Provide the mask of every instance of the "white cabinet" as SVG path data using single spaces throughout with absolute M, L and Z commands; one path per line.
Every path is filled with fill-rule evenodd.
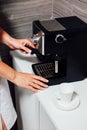
M 37 118 L 39 118 L 38 114 L 39 116 L 38 107 L 38 102 L 37 102 L 35 94 L 34 94 L 31 92 L 27 90 L 25 90 L 21 88 L 16 87 L 15 92 L 16 90 L 16 103 L 17 107 L 18 121 L 18 126 L 19 130 L 21 129 L 24 130 L 39 130 L 39 119 Z
M 50 119 L 48 115 L 42 105 L 40 103 L 40 130 L 59 130 L 57 129 L 56 129 L 55 125 L 53 123 Z M 51 108 L 50 107 L 50 109 L 51 109 Z
M 59 85 L 61 85 L 62 84 L 51 86 L 50 86 L 46 89 L 37 93 L 33 93 L 29 91 L 19 87 L 16 87 L 16 99 L 18 115 L 18 119 L 19 129 L 28 130 L 87 130 L 87 79 L 83 79 L 85 80 L 71 83 L 75 86 L 75 92 L 78 93 L 80 101 L 80 106 L 74 110 L 70 111 L 64 111 L 59 109 L 57 105 L 56 98 L 55 94 L 56 95 L 58 91 Z M 14 66 L 17 71 L 25 72 L 29 73 L 33 73 L 31 65 L 33 64 L 31 63 L 35 63 L 37 62 L 37 58 L 34 56 L 29 57 L 28 55 L 19 53 L 18 51 L 13 51 L 15 52 L 12 52 Z

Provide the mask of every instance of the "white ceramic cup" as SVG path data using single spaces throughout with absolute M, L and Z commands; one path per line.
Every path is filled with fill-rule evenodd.
M 71 102 L 73 96 L 74 90 L 74 86 L 68 83 L 64 83 L 60 85 L 59 92 L 59 101 L 60 99 L 61 103 L 65 103 L 66 104 Z

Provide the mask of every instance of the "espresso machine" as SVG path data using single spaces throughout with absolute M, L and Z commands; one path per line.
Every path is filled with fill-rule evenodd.
M 36 54 L 38 59 L 38 63 L 32 65 L 33 71 L 34 69 L 35 74 L 42 76 L 48 79 L 49 79 L 49 85 L 52 85 L 67 81 L 68 82 L 79 80 L 83 79 L 87 74 L 87 68 L 86 71 L 84 67 L 87 67 L 86 52 L 87 54 L 87 24 L 77 17 L 76 16 L 72 16 L 70 17 L 66 17 L 58 18 L 47 20 L 41 21 L 39 20 L 33 21 L 32 25 L 33 35 L 34 42 L 37 49 L 33 49 L 32 52 Z

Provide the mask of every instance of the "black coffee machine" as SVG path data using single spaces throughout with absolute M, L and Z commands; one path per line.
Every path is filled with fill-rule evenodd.
M 36 20 L 38 21 L 33 21 L 33 38 L 37 47 L 37 50 L 33 51 L 36 52 L 39 62 L 36 64 L 32 65 L 33 69 L 36 74 L 44 77 L 49 79 L 49 85 L 52 85 L 67 81 L 68 82 L 74 81 L 81 80 L 87 75 L 87 68 L 86 70 L 87 64 L 86 56 L 87 50 L 87 24 L 77 17 L 75 16 L 70 16 L 72 17 L 54 18 L 56 19 L 42 21 Z

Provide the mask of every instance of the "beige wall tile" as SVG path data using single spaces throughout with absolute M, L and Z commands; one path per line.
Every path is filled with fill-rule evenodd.
M 87 0 L 54 0 L 53 5 L 53 16 L 55 17 L 66 16 L 70 16 L 75 15 L 79 17 L 84 21 L 87 22 Z
M 8 3 L 4 4 L 2 4 L 0 5 L 1 11 L 3 14 L 1 15 L 5 15 L 4 19 L 3 20 L 6 21 L 5 24 L 6 29 L 9 30 L 6 28 L 10 28 L 12 35 L 16 37 L 28 37 L 32 35 L 32 21 L 38 19 L 42 20 L 45 19 L 49 19 L 51 17 L 52 13 L 52 1 L 50 0 L 28 0 L 23 2 L 22 0 L 19 0 L 19 3 L 18 1 L 16 2 L 12 2 L 12 1 Z M 6 23 L 7 24 L 9 23 L 10 27 L 6 27 Z M 2 22 L 3 25 L 3 21 Z

